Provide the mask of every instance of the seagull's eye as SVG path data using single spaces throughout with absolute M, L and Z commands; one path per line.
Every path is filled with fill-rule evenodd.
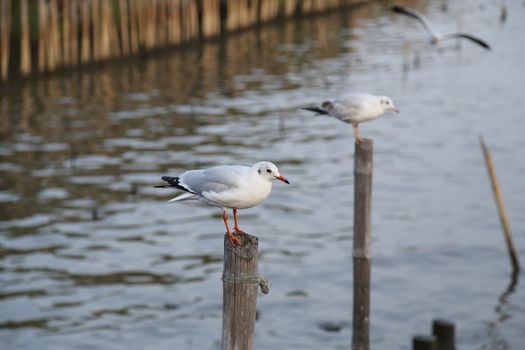
M 261 174 L 261 170 L 259 168 L 258 173 L 259 174 Z
M 391 103 L 388 101 L 386 101 L 386 104 L 389 105 Z
M 267 174 L 268 173 L 269 173 L 273 172 L 269 169 L 266 169 Z

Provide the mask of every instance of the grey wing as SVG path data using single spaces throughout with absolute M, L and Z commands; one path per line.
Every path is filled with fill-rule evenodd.
M 359 114 L 367 98 L 367 96 L 363 94 L 356 94 L 354 95 L 349 95 L 339 99 L 332 101 L 332 109 L 331 114 L 336 117 L 342 120 L 347 122 L 351 122 L 353 118 Z
M 200 195 L 204 192 L 214 192 L 218 193 L 238 187 L 238 181 L 239 175 L 245 167 L 235 166 L 224 166 L 222 167 L 216 167 L 203 170 L 194 170 L 183 173 L 180 177 L 182 182 L 194 192 Z

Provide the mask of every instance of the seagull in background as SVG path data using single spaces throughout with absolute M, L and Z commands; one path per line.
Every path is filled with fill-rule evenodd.
M 431 44 L 435 45 L 444 40 L 454 38 L 461 38 L 469 40 L 475 43 L 488 50 L 492 49 L 486 42 L 481 39 L 476 37 L 469 34 L 457 32 L 456 33 L 442 34 L 434 30 L 426 17 L 416 10 L 397 5 L 393 5 L 391 9 L 394 12 L 408 16 L 417 19 L 424 27 L 431 36 Z
M 353 93 L 337 99 L 326 100 L 317 107 L 306 107 L 301 109 L 315 112 L 319 115 L 328 115 L 336 118 L 344 122 L 352 124 L 354 130 L 355 142 L 359 145 L 362 141 L 359 130 L 359 123 L 375 119 L 388 111 L 399 112 L 390 98 L 383 96 L 378 96 L 367 93 Z
M 241 246 L 240 240 L 231 233 L 228 223 L 227 208 L 233 209 L 234 227 L 234 233 L 241 235 L 245 233 L 238 227 L 237 210 L 254 207 L 267 198 L 272 188 L 272 181 L 276 179 L 289 184 L 288 180 L 280 174 L 278 169 L 272 162 L 259 162 L 250 167 L 241 165 L 220 166 L 204 169 L 186 171 L 177 177 L 163 176 L 162 180 L 168 185 L 159 185 L 155 188 L 175 188 L 186 192 L 170 200 L 169 202 L 193 199 L 199 200 L 207 204 L 221 208 L 223 212 L 223 220 L 226 227 L 228 238 L 233 246 Z

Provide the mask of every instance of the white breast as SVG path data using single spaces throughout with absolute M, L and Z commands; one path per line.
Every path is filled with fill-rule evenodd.
M 258 176 L 248 177 L 245 181 L 240 182 L 238 187 L 223 191 L 219 193 L 215 192 L 203 192 L 202 195 L 203 200 L 210 204 L 222 207 L 242 209 L 253 207 L 261 203 L 265 199 L 267 198 L 271 191 L 272 183 L 264 180 Z

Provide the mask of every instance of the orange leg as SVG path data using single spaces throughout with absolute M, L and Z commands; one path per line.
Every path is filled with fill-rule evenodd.
M 240 240 L 238 238 L 234 237 L 229 228 L 228 221 L 227 213 L 226 209 L 223 209 L 223 220 L 225 224 L 227 232 L 227 235 L 230 241 L 233 246 L 240 246 L 241 244 Z
M 245 232 L 241 230 L 238 226 L 237 213 L 237 209 L 234 208 L 233 210 L 234 224 L 234 232 L 240 235 L 245 234 Z
M 356 143 L 359 144 L 362 142 L 361 135 L 360 137 L 359 125 L 356 123 L 351 124 L 353 125 L 355 140 Z

